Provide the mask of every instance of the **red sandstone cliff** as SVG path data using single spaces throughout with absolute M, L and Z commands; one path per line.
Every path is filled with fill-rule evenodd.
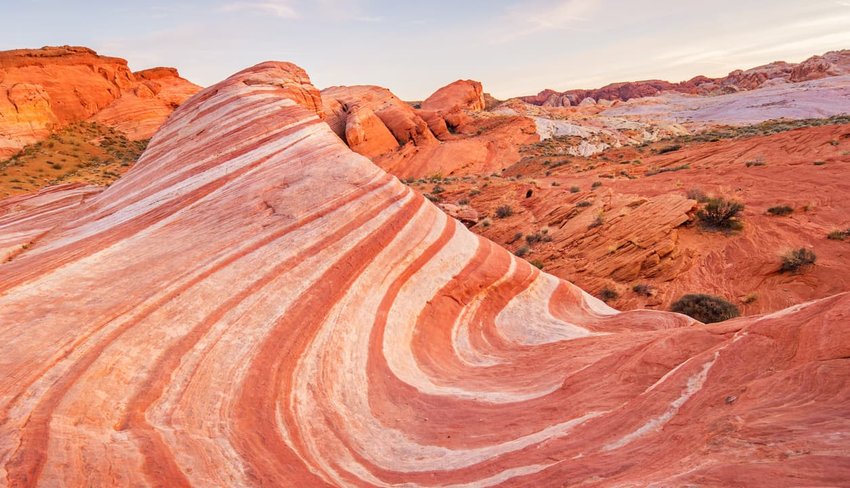
M 176 107 L 201 88 L 181 78 L 173 68 L 159 68 L 132 73 L 124 59 L 102 56 L 87 48 L 65 46 L 16 50 L 0 52 L 0 157 L 13 153 L 25 145 L 44 138 L 53 131 L 77 121 L 94 120 L 122 130 L 135 140 L 149 138 Z

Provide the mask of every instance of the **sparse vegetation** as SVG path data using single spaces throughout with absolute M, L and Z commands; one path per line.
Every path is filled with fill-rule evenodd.
M 782 256 L 782 260 L 780 268 L 780 272 L 796 272 L 809 266 L 814 264 L 817 258 L 815 253 L 807 248 L 799 248 L 788 252 Z
M 600 212 L 595 218 L 588 226 L 588 229 L 590 229 L 602 226 L 604 223 L 604 218 L 602 214 Z
M 824 165 L 827 163 L 824 161 L 818 160 L 820 161 L 816 161 L 813 163 L 815 166 L 819 166 Z
M 514 252 L 514 254 L 518 257 L 523 257 L 527 255 L 530 251 L 531 250 L 529 246 L 525 245 L 523 245 Z
M 747 167 L 756 167 L 765 166 L 766 164 L 761 158 L 757 158 L 757 159 L 746 162 L 745 165 Z
M 615 300 L 619 298 L 619 293 L 615 290 L 609 287 L 604 287 L 599 293 L 599 298 L 605 302 L 609 302 Z
M 850 229 L 842 231 L 843 230 L 834 230 L 830 232 L 827 236 L 828 239 L 833 240 L 842 241 L 849 237 L 850 237 Z
M 435 185 L 432 189 L 431 194 L 436 195 L 444 192 L 445 191 L 443 187 L 439 185 Z
M 657 153 L 660 154 L 664 154 L 680 150 L 683 147 L 679 144 L 674 144 L 672 145 L 663 147 L 659 149 L 658 149 Z
M 571 186 L 570 188 L 570 192 L 573 193 L 577 193 L 581 191 L 580 187 L 578 186 Z
M 692 188 L 686 192 L 686 196 L 688 199 L 695 200 L 700 203 L 704 203 L 708 201 L 709 197 L 699 188 Z
M 673 167 L 669 167 L 657 168 L 648 170 L 645 174 L 647 176 L 652 176 L 663 173 L 679 171 L 691 168 L 689 164 L 684 164 L 682 165 Z
M 736 306 L 722 298 L 705 294 L 687 294 L 675 301 L 671 306 L 671 311 L 687 315 L 697 320 L 706 324 L 720 322 L 739 316 L 740 312 Z
M 591 188 L 593 188 L 594 189 L 599 187 L 602 186 L 602 182 L 600 181 L 596 181 L 592 183 Z
M 733 230 L 738 229 L 742 226 L 737 217 L 744 208 L 743 204 L 739 202 L 718 197 L 719 198 L 710 198 L 702 209 L 698 210 L 696 215 L 706 229 L 713 230 Z
M 583 200 L 585 201 L 580 201 L 575 204 L 576 207 L 579 208 L 584 208 L 589 207 L 593 204 L 589 201 Z
M 544 264 L 542 261 L 538 260 L 534 260 L 530 261 L 530 264 L 542 270 L 544 268 Z
M 653 291 L 651 286 L 647 284 L 637 284 L 632 287 L 632 291 L 637 294 L 648 297 L 651 296 Z
M 793 208 L 787 205 L 777 206 L 771 207 L 767 209 L 767 213 L 771 215 L 778 216 L 785 216 L 789 215 L 793 212 Z
M 512 207 L 508 205 L 500 205 L 496 210 L 496 216 L 501 219 L 506 218 L 512 216 L 514 212 Z

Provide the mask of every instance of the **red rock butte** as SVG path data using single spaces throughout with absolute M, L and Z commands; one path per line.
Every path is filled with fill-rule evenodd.
M 468 229 L 345 145 L 322 119 L 319 94 L 301 69 L 286 63 L 265 63 L 239 73 L 187 100 L 155 135 L 139 162 L 126 176 L 102 192 L 68 186 L 5 202 L 0 209 L 0 241 L 6 262 L 0 265 L 0 479 L 8 486 L 732 486 L 840 486 L 850 481 L 850 295 L 841 294 L 769 315 L 705 326 L 679 314 L 648 311 L 617 312 L 569 283 L 542 272 Z

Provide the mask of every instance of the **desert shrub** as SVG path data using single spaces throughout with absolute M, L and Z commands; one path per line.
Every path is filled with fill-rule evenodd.
M 551 186 L 556 187 L 560 186 L 560 182 L 559 184 L 557 181 L 553 181 L 555 182 L 552 182 Z
M 518 257 L 523 257 L 528 254 L 531 250 L 529 246 L 525 245 L 523 245 L 514 252 L 514 254 Z
M 744 296 L 741 300 L 741 302 L 745 304 L 749 304 L 753 303 L 757 301 L 758 297 L 757 293 L 753 292 Z
M 469 196 L 472 197 L 479 195 L 481 193 L 480 190 L 476 189 L 474 189 L 469 192 Z
M 463 198 L 458 201 L 458 205 L 465 206 L 469 204 L 469 200 L 467 198 Z
M 485 218 L 480 221 L 480 225 L 486 228 L 487 226 L 488 228 L 491 224 L 491 220 L 489 218 Z
M 765 166 L 765 162 L 760 158 L 757 158 L 757 159 L 746 162 L 745 165 L 747 167 L 756 167 Z
M 443 193 L 445 191 L 443 187 L 439 185 L 435 185 L 432 190 L 431 193 L 436 195 L 437 194 Z
M 663 154 L 672 152 L 680 150 L 682 146 L 678 144 L 673 144 L 675 145 L 672 145 L 660 148 L 657 152 L 659 154 Z
M 548 235 L 548 229 L 543 229 L 533 234 L 526 235 L 526 241 L 529 245 L 533 245 L 539 242 L 548 242 L 552 241 L 552 237 Z
M 507 240 L 507 244 L 512 244 L 517 241 L 523 238 L 523 234 L 522 232 L 518 232 L 514 234 L 514 236 L 508 242 Z
M 599 298 L 606 302 L 618 299 L 620 294 L 615 290 L 609 287 L 604 287 L 599 293 Z
M 603 185 L 601 181 L 596 181 L 592 183 L 591 187 L 593 188 L 597 188 Z
M 575 204 L 577 208 L 583 208 L 591 206 L 593 204 L 589 201 L 585 201 L 587 200 L 583 201 L 580 201 Z
M 596 216 L 594 220 L 588 225 L 588 229 L 590 229 L 602 226 L 604 223 L 604 219 L 602 215 L 601 214 Z
M 538 260 L 534 260 L 530 261 L 530 264 L 542 270 L 544 268 L 544 264 L 542 261 Z
M 686 196 L 688 199 L 695 200 L 700 203 L 704 203 L 708 201 L 709 197 L 699 188 L 692 188 L 686 192 Z
M 711 229 L 728 230 L 740 228 L 741 225 L 738 219 L 738 215 L 745 208 L 742 203 L 732 200 L 727 200 L 723 198 L 710 198 L 706 203 L 704 207 L 697 212 L 697 216 L 705 227 Z
M 671 306 L 671 311 L 687 315 L 697 320 L 706 324 L 720 322 L 739 316 L 740 312 L 736 306 L 720 297 L 704 294 L 687 294 L 675 301 Z
M 781 272 L 795 272 L 816 262 L 816 254 L 811 250 L 804 248 L 801 248 L 790 251 L 782 256 L 782 261 L 780 269 Z
M 778 216 L 785 216 L 789 215 L 793 212 L 793 208 L 787 205 L 777 206 L 771 207 L 767 209 L 767 213 L 771 215 Z
M 499 206 L 496 210 L 496 216 L 499 218 L 506 218 L 512 216 L 514 212 L 511 206 L 507 205 L 501 205 L 503 206 Z
M 581 191 L 580 187 L 576 186 L 571 186 L 570 188 L 570 192 L 573 193 L 577 193 Z
M 816 161 L 813 163 L 815 166 L 819 166 L 824 165 L 827 163 L 824 161 Z
M 632 291 L 638 295 L 647 296 L 652 296 L 652 286 L 645 284 L 637 284 L 632 287 Z
M 659 174 L 668 172 L 672 172 L 684 170 L 690 168 L 690 164 L 684 164 L 679 166 L 671 167 L 654 168 L 649 170 L 644 174 L 647 176 L 653 176 Z
M 850 237 L 850 229 L 845 231 L 839 230 L 834 230 L 830 232 L 827 236 L 828 239 L 833 240 L 837 240 L 842 241 L 849 237 Z

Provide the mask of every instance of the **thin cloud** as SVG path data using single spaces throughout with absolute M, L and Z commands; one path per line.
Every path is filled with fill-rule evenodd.
M 557 1 L 549 1 L 542 4 L 530 4 L 526 2 L 514 4 L 506 9 L 505 16 L 506 25 L 512 26 L 511 30 L 505 35 L 493 40 L 497 43 L 503 43 L 534 34 L 552 30 L 564 29 L 573 26 L 578 23 L 586 22 L 591 14 L 599 6 L 600 0 L 561 0 Z
M 281 1 L 266 1 L 260 2 L 240 1 L 226 4 L 220 7 L 218 11 L 225 12 L 254 12 L 270 14 L 283 18 L 297 18 L 298 14 L 287 2 Z

